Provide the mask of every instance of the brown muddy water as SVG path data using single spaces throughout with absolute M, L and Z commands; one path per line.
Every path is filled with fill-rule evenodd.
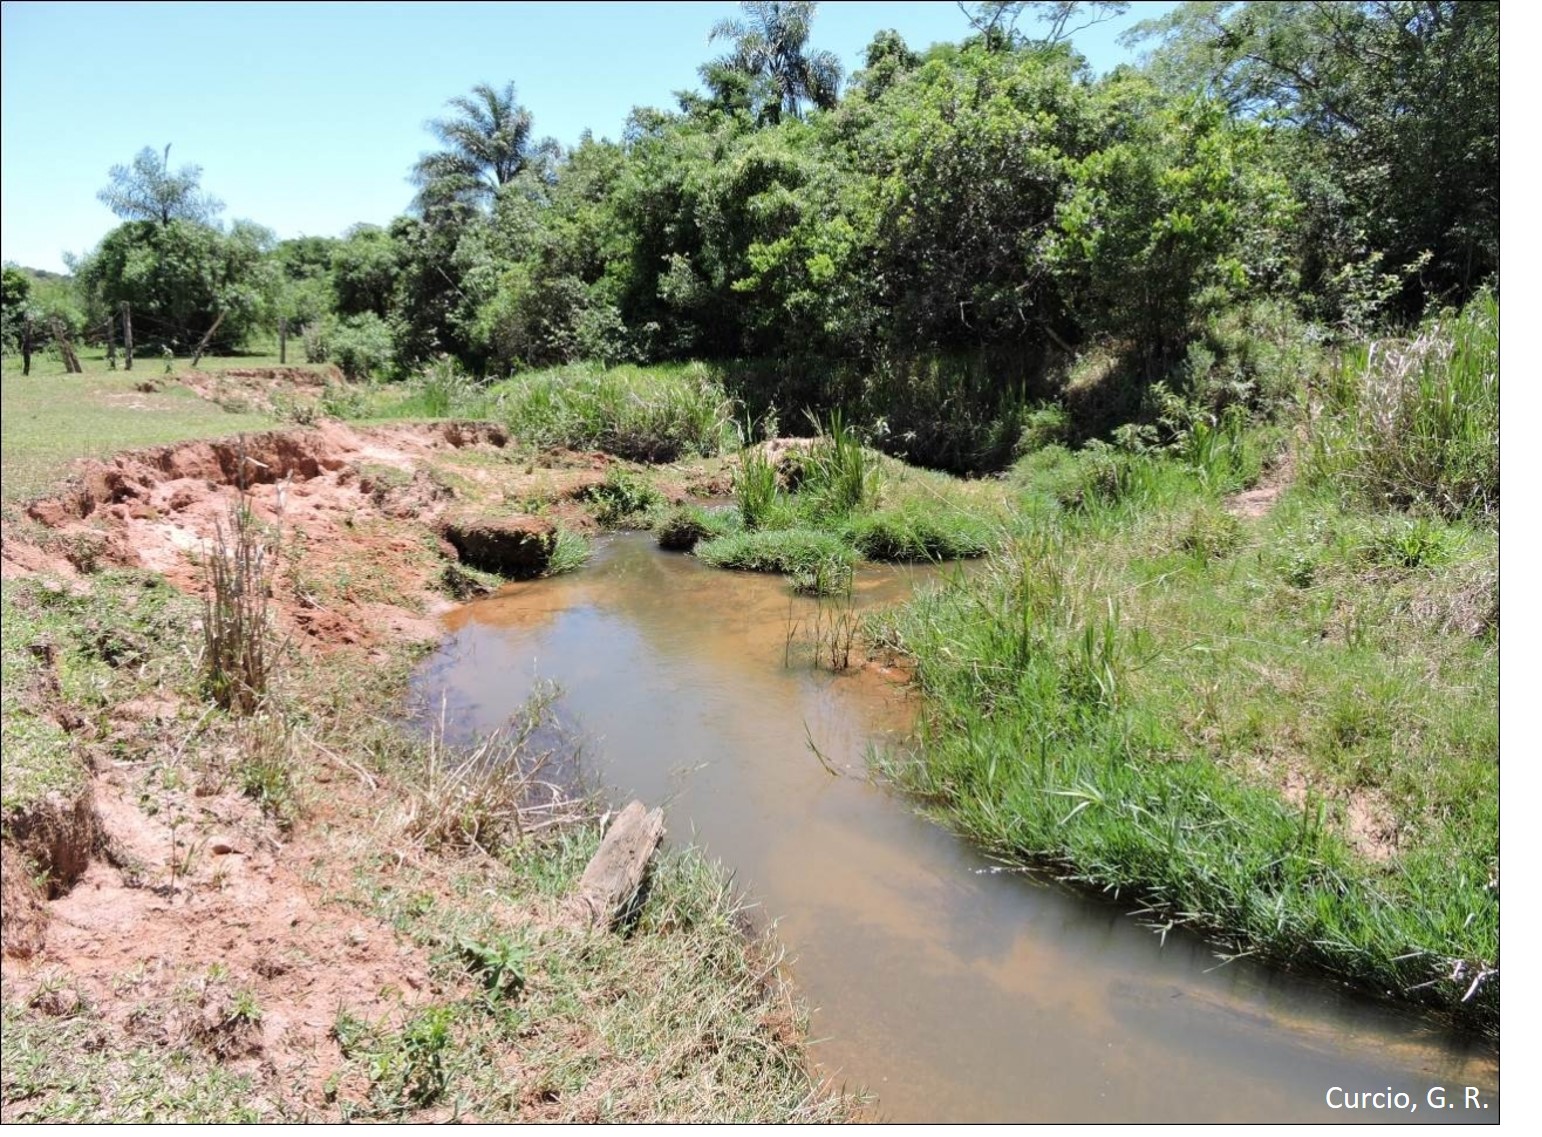
M 836 1082 L 873 1091 L 881 1117 L 899 1121 L 1495 1121 L 1499 1112 L 1497 1053 L 1488 1044 L 1451 1037 L 1410 1015 L 1243 960 L 1223 965 L 1197 937 L 1169 933 L 1163 941 L 1116 902 L 1004 869 L 864 776 L 867 747 L 902 743 L 914 711 L 902 688 L 880 674 L 816 671 L 801 639 L 819 609 L 776 578 L 711 570 L 688 556 L 658 551 L 646 534 L 606 537 L 589 566 L 570 576 L 516 586 L 449 614 L 447 641 L 417 674 L 417 694 L 446 706 L 460 730 L 501 726 L 542 680 L 560 685 L 559 715 L 583 734 L 585 774 L 614 799 L 666 803 L 670 841 L 702 843 L 770 917 L 793 959 L 792 976 L 812 1007 L 813 1056 Z M 858 604 L 898 602 L 929 572 L 877 567 L 858 575 Z

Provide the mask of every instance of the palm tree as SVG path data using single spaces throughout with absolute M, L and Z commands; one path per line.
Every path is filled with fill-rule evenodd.
M 710 32 L 709 42 L 722 37 L 733 41 L 734 49 L 718 64 L 743 72 L 765 86 L 758 117 L 762 124 L 776 125 L 784 113 L 797 117 L 805 100 L 825 110 L 835 107 L 843 71 L 833 52 L 806 50 L 816 4 L 810 0 L 747 0 L 741 5 L 748 19 L 720 21 Z
M 478 206 L 495 200 L 498 190 L 527 168 L 533 152 L 531 141 L 532 118 L 528 110 L 515 102 L 515 85 L 509 81 L 500 92 L 485 82 L 474 87 L 470 95 L 450 99 L 447 105 L 460 113 L 454 117 L 432 120 L 425 125 L 445 146 L 445 150 L 423 155 L 414 166 L 411 181 L 420 188 L 415 204 L 423 211 L 454 204 Z

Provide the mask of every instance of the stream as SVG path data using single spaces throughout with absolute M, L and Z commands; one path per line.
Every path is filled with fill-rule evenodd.
M 713 571 L 687 555 L 659 551 L 647 533 L 602 537 L 591 562 L 576 574 L 518 585 L 449 613 L 443 646 L 418 669 L 414 688 L 464 731 L 503 725 L 542 680 L 559 684 L 558 717 L 582 732 L 584 777 L 618 803 L 633 797 L 665 806 L 670 842 L 702 844 L 775 924 L 799 991 L 812 1008 L 811 1053 L 834 1082 L 874 1092 L 880 1117 L 897 1121 L 1498 1121 L 1498 1054 L 1493 1045 L 1452 1035 L 1410 1013 L 1244 960 L 1223 963 L 1198 937 L 1179 931 L 1161 937 L 1129 912 L 1133 906 L 1002 867 L 865 776 L 867 748 L 905 739 L 915 710 L 903 687 L 872 668 L 835 674 L 811 667 L 806 632 L 832 609 L 792 595 L 780 577 Z M 936 570 L 873 566 L 858 573 L 856 604 L 897 603 Z M 1391 1108 L 1342 1108 L 1377 1092 Z

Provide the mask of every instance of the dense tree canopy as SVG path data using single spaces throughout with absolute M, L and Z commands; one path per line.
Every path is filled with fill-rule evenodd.
M 251 228 L 212 229 L 194 167 L 170 176 L 165 153 L 113 171 L 114 199 L 130 218 L 81 266 L 80 283 L 93 306 L 132 298 L 145 328 L 186 343 L 225 311 L 223 337 L 281 316 L 306 326 L 316 354 L 353 329 L 399 374 L 445 352 L 481 375 L 581 359 L 657 361 L 696 358 L 732 363 L 746 401 L 763 409 L 843 405 L 928 460 L 975 467 L 1001 451 L 1024 407 L 1063 391 L 1070 362 L 1094 348 L 1112 369 L 1091 432 L 1150 411 L 1156 383 L 1198 398 L 1264 398 L 1251 377 L 1247 329 L 1311 320 L 1298 341 L 1418 316 L 1428 304 L 1459 302 L 1498 275 L 1498 4 L 1431 1 L 1188 3 L 1137 31 L 1153 51 L 1141 65 L 1094 77 L 1067 37 L 1122 4 L 1057 2 L 964 4 L 960 42 L 915 51 L 893 31 L 878 32 L 842 96 L 834 59 L 812 42 L 814 3 L 751 3 L 711 31 L 730 51 L 702 67 L 703 90 L 679 93 L 674 109 L 636 108 L 619 142 L 585 137 L 567 153 L 533 139 L 534 120 L 508 85 L 477 85 L 428 128 L 444 146 L 414 165 L 415 208 L 384 227 L 358 226 L 340 238 L 303 238 L 277 246 Z
M 1154 65 L 1172 91 L 1202 89 L 1223 100 L 1234 115 L 1273 123 L 1298 195 L 1307 206 L 1301 253 L 1308 287 L 1340 310 L 1361 300 L 1352 287 L 1366 279 L 1365 267 L 1393 272 L 1402 309 L 1415 315 L 1429 294 L 1459 299 L 1497 271 L 1499 240 L 1499 4 L 1494 0 L 1379 0 L 1371 4 L 1307 0 L 1273 3 L 1207 2 L 1187 3 L 1139 31 L 1162 44 Z

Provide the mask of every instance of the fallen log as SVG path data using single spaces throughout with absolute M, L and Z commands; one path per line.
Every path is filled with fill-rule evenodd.
M 613 928 L 628 915 L 638 898 L 650 861 L 664 834 L 662 809 L 648 810 L 642 802 L 634 800 L 617 814 L 607 830 L 598 850 L 584 871 L 571 905 L 575 918 L 591 927 Z

